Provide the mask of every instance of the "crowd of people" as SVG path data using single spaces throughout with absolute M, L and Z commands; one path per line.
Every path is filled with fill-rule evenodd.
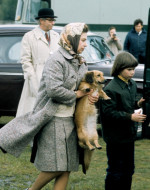
M 21 154 L 25 147 L 33 140 L 33 146 L 31 156 L 31 161 L 40 172 L 34 183 L 28 190 L 40 190 L 53 179 L 55 180 L 53 190 L 65 190 L 68 182 L 71 171 L 78 171 L 79 165 L 79 154 L 77 134 L 74 122 L 74 112 L 77 99 L 87 95 L 90 104 L 94 104 L 98 101 L 99 97 L 91 94 L 92 89 L 88 92 L 83 91 L 78 89 L 79 84 L 88 69 L 84 58 L 80 55 L 84 50 L 87 45 L 86 41 L 87 39 L 88 26 L 84 23 L 71 23 L 65 26 L 60 36 L 52 30 L 56 17 L 52 9 L 45 8 L 40 9 L 36 18 L 40 26 L 25 34 L 22 41 L 21 60 L 25 81 L 16 117 L 2 128 L 0 130 L 0 148 L 5 153 L 9 153 L 17 157 Z M 134 27 L 127 35 L 124 45 L 124 50 L 121 41 L 116 34 L 116 27 L 109 27 L 109 35 L 106 41 L 116 57 L 111 74 L 114 78 L 106 87 L 104 90 L 111 99 L 107 100 L 101 100 L 101 117 L 103 136 L 105 142 L 108 161 L 107 175 L 105 182 L 105 190 L 131 190 L 132 176 L 134 173 L 134 143 L 136 135 L 136 129 L 135 122 L 144 122 L 146 115 L 139 113 L 134 113 L 134 109 L 142 107 L 143 99 L 137 100 L 136 84 L 132 79 L 135 69 L 138 63 L 145 63 L 145 54 L 146 32 L 143 28 L 143 22 L 139 19 L 134 22 Z
M 128 32 L 125 39 L 124 44 L 123 44 L 117 35 L 116 28 L 113 26 L 110 27 L 108 31 L 108 36 L 105 40 L 111 50 L 115 56 L 120 52 L 122 51 L 126 51 L 132 54 L 138 61 L 138 63 L 144 64 L 145 63 L 146 49 L 147 32 L 143 27 L 143 21 L 140 19 L 136 19 L 134 22 L 133 28 Z

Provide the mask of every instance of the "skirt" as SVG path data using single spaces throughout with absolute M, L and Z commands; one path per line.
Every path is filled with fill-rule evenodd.
M 60 117 L 53 117 L 51 120 L 40 132 L 37 139 L 37 150 L 34 163 L 37 169 L 41 171 L 55 172 L 56 171 L 78 171 L 79 164 L 79 160 L 78 143 L 77 134 L 73 119 L 73 117 L 68 117 L 64 118 Z

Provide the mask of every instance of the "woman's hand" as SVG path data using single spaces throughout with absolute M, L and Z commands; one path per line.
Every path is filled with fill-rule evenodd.
M 88 99 L 90 103 L 90 104 L 94 104 L 98 101 L 99 97 L 99 95 L 98 94 L 93 96 L 94 95 L 90 94 L 88 95 Z
M 86 95 L 88 95 L 92 93 L 93 91 L 91 88 L 89 92 L 82 91 L 84 90 L 79 90 L 75 91 L 77 99 L 78 98 L 80 98 Z
M 86 95 L 88 95 L 88 99 L 90 103 L 90 104 L 94 104 L 98 101 L 99 97 L 98 92 L 96 95 L 92 95 L 93 91 L 93 89 L 89 89 L 91 90 L 88 92 L 84 92 L 86 91 L 79 90 L 75 92 L 78 99 L 79 98 L 80 98 Z
M 140 113 L 142 112 L 140 111 L 136 113 L 133 113 L 131 116 L 131 120 L 137 122 L 144 122 L 146 119 L 146 115 Z

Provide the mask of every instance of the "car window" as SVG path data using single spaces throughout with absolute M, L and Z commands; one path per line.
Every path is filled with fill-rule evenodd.
M 26 14 L 26 22 L 33 23 L 31 22 L 36 22 L 35 18 L 38 14 L 38 10 L 42 8 L 48 8 L 50 7 L 49 0 L 32 0 L 32 2 L 31 0 L 29 4 L 28 2 L 28 6 Z
M 103 39 L 98 36 L 88 36 L 87 41 L 87 46 L 82 54 L 85 59 L 87 63 L 96 62 L 98 62 L 102 60 L 103 59 L 110 59 L 114 56 L 113 54 L 103 40 Z
M 20 56 L 21 42 L 22 38 L 20 35 L 19 37 L 13 36 L 7 36 L 3 37 L 0 37 L 0 44 L 4 44 L 0 47 L 0 63 L 19 63 L 20 61 Z
M 19 62 L 20 60 L 20 52 L 17 51 L 20 50 L 21 46 L 21 42 L 18 42 L 16 43 L 11 47 L 10 48 L 8 54 L 8 59 L 10 60 Z

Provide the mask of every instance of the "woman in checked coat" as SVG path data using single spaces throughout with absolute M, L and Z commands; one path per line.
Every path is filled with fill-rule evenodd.
M 37 150 L 32 158 L 37 169 L 41 171 L 35 182 L 29 190 L 38 190 L 45 186 L 49 182 L 53 179 L 55 179 L 54 190 L 65 190 L 68 182 L 70 171 L 78 171 L 79 162 L 79 158 L 77 144 L 77 138 L 76 131 L 73 120 L 73 116 L 75 107 L 76 99 L 91 93 L 85 93 L 77 89 L 80 82 L 87 69 L 84 59 L 80 55 L 86 46 L 87 35 L 88 27 L 83 23 L 72 23 L 67 25 L 61 33 L 59 50 L 49 57 L 45 65 L 35 105 L 33 112 L 27 113 L 28 114 L 16 118 L 6 125 L 0 130 L 0 147 L 7 152 L 17 157 L 20 155 L 23 150 L 36 134 Z M 95 103 L 98 99 L 98 97 L 93 97 L 89 94 L 89 99 L 91 103 Z

